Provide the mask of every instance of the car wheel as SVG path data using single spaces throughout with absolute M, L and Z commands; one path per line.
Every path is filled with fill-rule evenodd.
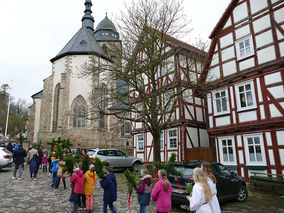
M 245 201 L 248 197 L 248 192 L 245 186 L 241 185 L 240 188 L 237 199 L 240 203 L 241 202 Z
M 139 163 L 138 162 L 134 162 L 132 166 L 132 170 L 136 172 L 140 171 L 139 170 Z

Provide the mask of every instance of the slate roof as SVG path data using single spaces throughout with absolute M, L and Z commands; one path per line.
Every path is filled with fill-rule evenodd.
M 102 30 L 110 30 L 116 32 L 117 32 L 116 28 L 112 21 L 109 19 L 107 15 L 106 16 L 97 26 L 95 31 Z
M 67 44 L 55 57 L 49 61 L 53 62 L 58 59 L 67 55 L 85 55 L 94 54 L 103 58 L 108 59 L 108 57 L 105 53 L 92 34 L 89 29 L 83 25 L 80 29 Z
M 40 91 L 31 96 L 33 99 L 37 98 L 41 98 L 43 93 L 43 90 Z
M 115 26 L 111 20 L 107 16 L 98 24 L 94 33 L 94 36 L 97 41 L 120 41 L 119 38 L 119 34 L 117 31 Z

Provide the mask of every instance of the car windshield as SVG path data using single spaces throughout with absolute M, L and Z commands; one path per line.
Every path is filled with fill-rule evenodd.
M 92 156 L 96 153 L 93 151 L 89 151 L 88 150 L 87 155 Z
M 194 168 L 180 166 L 175 168 L 177 169 L 177 170 L 183 173 L 185 178 L 192 178 L 193 174 L 193 172 Z

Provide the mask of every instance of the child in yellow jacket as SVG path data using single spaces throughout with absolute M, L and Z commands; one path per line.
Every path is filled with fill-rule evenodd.
M 94 209 L 93 208 L 93 197 L 95 184 L 96 176 L 96 172 L 91 172 L 90 170 L 94 167 L 92 163 L 89 167 L 89 169 L 84 175 L 85 180 L 84 189 L 84 193 L 86 197 L 86 211 L 84 212 L 92 213 Z

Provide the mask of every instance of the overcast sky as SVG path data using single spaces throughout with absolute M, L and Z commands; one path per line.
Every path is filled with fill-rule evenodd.
M 50 59 L 57 55 L 64 46 L 81 27 L 81 19 L 83 15 L 85 0 L 15 0 L 11 1 L 1 1 L 0 6 L 0 25 L 1 29 L 0 38 L 0 85 L 7 83 L 12 86 L 10 92 L 15 99 L 21 98 L 30 103 L 32 102 L 30 96 L 41 90 L 43 86 L 43 79 L 47 77 L 51 74 L 51 64 Z M 203 40 L 206 40 L 231 0 L 184 0 L 184 10 L 191 22 L 191 27 L 195 30 L 185 39 L 193 41 L 199 34 Z M 95 22 L 95 27 L 105 17 L 105 13 L 108 12 L 108 17 L 115 22 L 113 15 L 124 9 L 124 3 L 131 2 L 130 0 L 93 0 L 93 5 L 92 9 Z

